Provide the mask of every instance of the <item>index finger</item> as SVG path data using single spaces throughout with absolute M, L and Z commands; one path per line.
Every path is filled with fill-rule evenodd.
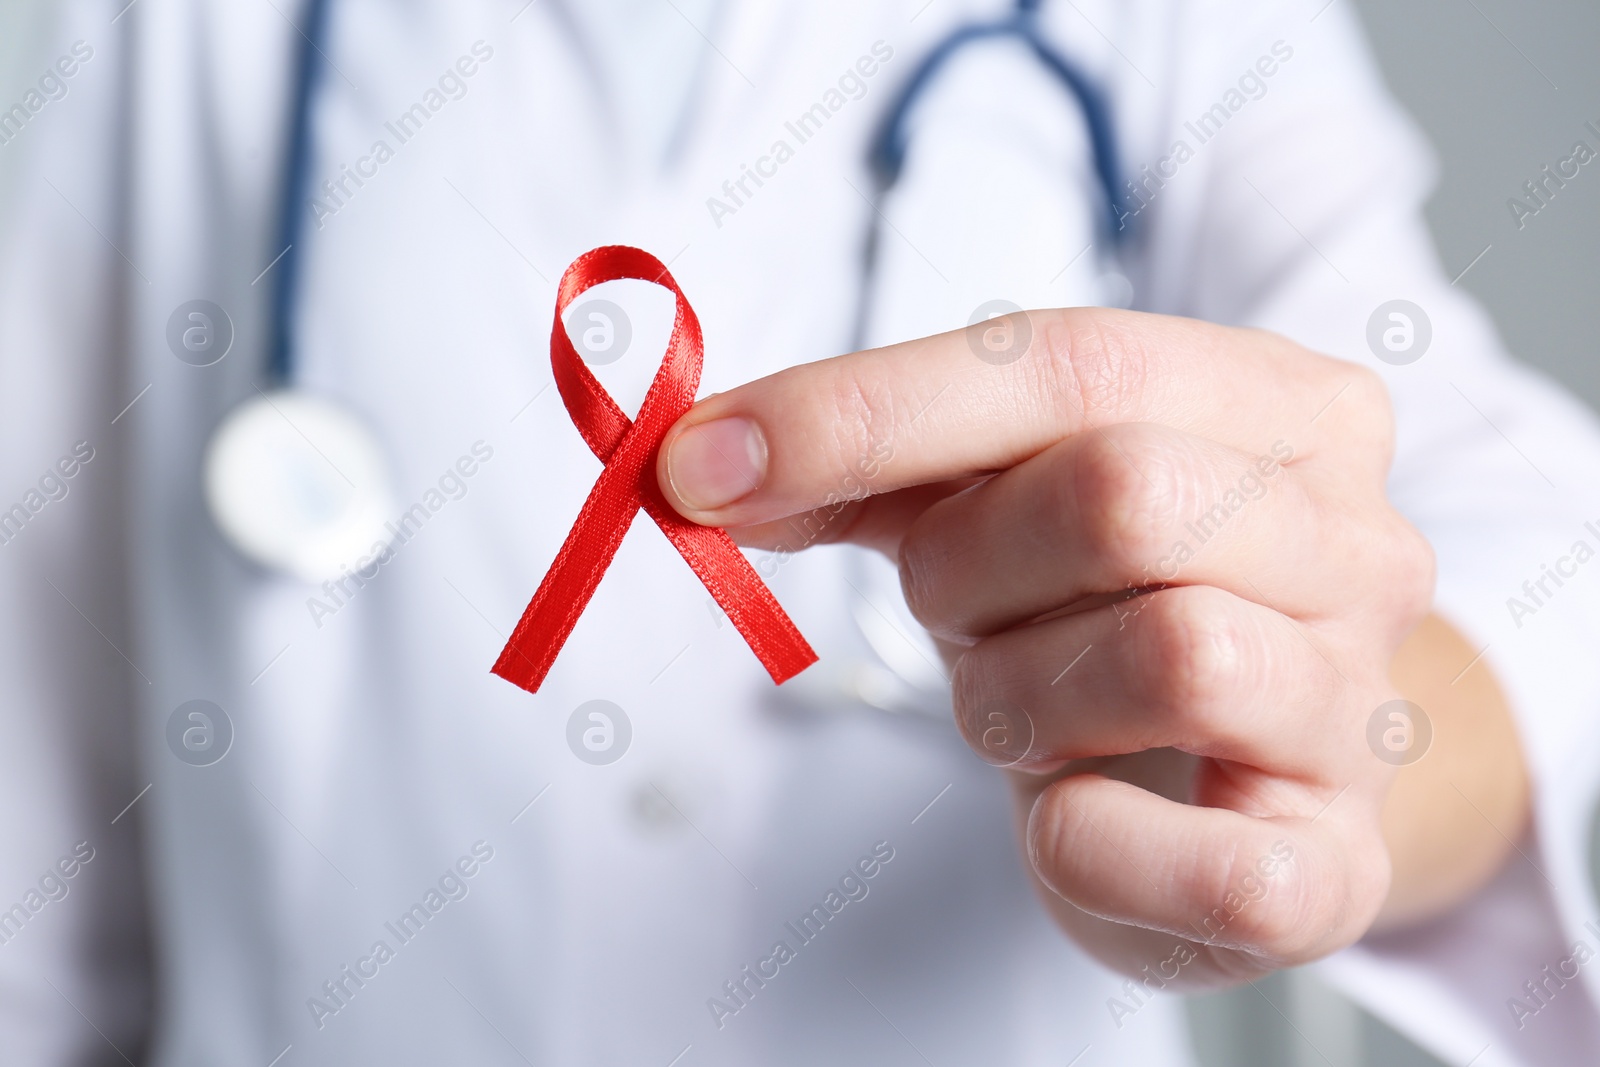
M 748 527 L 845 500 L 1008 469 L 1075 433 L 1120 422 L 1159 422 L 1245 450 L 1262 450 L 1288 418 L 1304 418 L 1326 403 L 1334 360 L 1309 354 L 1276 335 L 1173 317 L 1097 308 L 1018 312 L 1009 327 L 1029 336 L 1024 352 L 1006 363 L 987 361 L 980 334 L 995 323 L 797 366 L 707 399 L 693 407 L 667 434 L 658 460 L 657 477 L 669 502 L 688 519 L 707 525 Z

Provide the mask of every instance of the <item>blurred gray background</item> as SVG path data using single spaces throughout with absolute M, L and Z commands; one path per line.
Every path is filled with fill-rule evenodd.
M 1600 158 L 1589 164 L 1519 229 L 1507 203 L 1542 167 L 1568 155 L 1577 139 L 1600 147 L 1600 136 L 1584 128 L 1587 121 L 1600 127 L 1600 2 L 1580 0 L 1332 0 L 1357 6 L 1390 85 L 1426 132 L 1438 155 L 1441 175 L 1427 214 L 1446 270 L 1491 311 L 1511 351 L 1567 384 L 1596 409 L 1600 403 Z M 1207 1067 L 1280 1064 L 1284 1067 L 1431 1067 L 1439 1062 L 1305 976 L 1291 973 L 1227 994 L 1193 998 L 1189 1007 Z
M 1600 406 L 1600 300 L 1600 159 L 1587 166 L 1519 231 L 1506 204 L 1542 167 L 1568 155 L 1579 138 L 1595 147 L 1598 137 L 1584 128 L 1587 121 L 1600 127 L 1600 5 L 1591 0 L 1358 0 L 1357 5 L 1391 86 L 1432 140 L 1441 162 L 1440 186 L 1427 212 L 1446 267 L 1453 276 L 1487 248 L 1488 252 L 1459 282 L 1491 310 L 1513 352 L 1562 379 L 1595 406 Z

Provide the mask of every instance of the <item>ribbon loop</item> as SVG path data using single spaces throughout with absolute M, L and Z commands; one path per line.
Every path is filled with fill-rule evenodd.
M 574 424 L 604 467 L 555 559 L 492 669 L 493 673 L 532 693 L 538 690 L 604 574 L 637 512 L 645 511 L 682 556 L 779 685 L 815 662 L 817 656 L 725 531 L 692 524 L 677 514 L 662 495 L 654 473 L 664 434 L 691 407 L 700 382 L 704 341 L 693 308 L 664 265 L 648 252 L 625 246 L 606 246 L 583 254 L 567 270 L 559 283 L 551 342 L 551 359 L 556 384 Z M 675 295 L 675 323 L 661 363 L 635 419 L 629 420 L 580 358 L 565 329 L 562 314 L 583 292 L 606 281 L 638 279 L 663 286 Z

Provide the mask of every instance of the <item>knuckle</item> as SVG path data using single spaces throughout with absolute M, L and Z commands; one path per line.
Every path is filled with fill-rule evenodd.
M 1400 546 L 1398 570 L 1401 577 L 1406 580 L 1405 590 L 1406 602 L 1415 610 L 1425 611 L 1432 601 L 1437 575 L 1437 557 L 1431 542 L 1417 529 L 1409 523 L 1402 521 L 1400 534 L 1397 540 Z
M 1228 881 L 1215 917 L 1221 920 L 1207 929 L 1216 943 L 1236 946 L 1280 964 L 1293 965 L 1309 962 L 1349 943 L 1365 932 L 1388 894 L 1391 868 L 1381 837 L 1375 834 L 1368 842 L 1345 841 L 1339 851 L 1346 857 L 1333 877 L 1317 875 L 1323 860 L 1311 859 L 1305 851 L 1322 854 L 1322 850 L 1303 837 L 1289 859 L 1266 872 L 1261 865 L 1269 853 L 1258 838 L 1254 853 L 1241 848 L 1227 868 Z M 1284 843 L 1281 839 L 1270 847 L 1273 856 Z
M 1264 874 L 1263 859 L 1274 853 L 1262 847 L 1252 850 L 1241 847 L 1225 870 L 1227 878 L 1216 894 L 1216 906 L 1199 925 L 1217 943 L 1240 946 L 1265 956 L 1280 959 L 1298 959 L 1308 953 L 1323 937 L 1324 932 L 1314 920 L 1304 892 L 1305 884 L 1292 863 Z
M 1175 527 L 1182 497 L 1182 473 L 1169 446 L 1157 436 L 1134 427 L 1113 427 L 1104 434 L 1096 434 L 1081 448 L 1071 482 L 1075 499 L 1069 507 L 1078 514 L 1088 552 L 1117 570 L 1133 573 L 1152 564 L 1166 544 L 1166 534 Z
M 1383 377 L 1374 369 L 1359 364 L 1337 361 L 1341 372 L 1349 376 L 1352 399 L 1356 401 L 1354 410 L 1385 423 L 1393 423 L 1393 410 L 1390 395 Z
M 1392 858 L 1380 832 L 1368 837 L 1364 847 L 1358 844 L 1354 849 L 1352 862 L 1346 866 L 1347 885 L 1342 898 L 1345 903 L 1333 910 L 1327 928 L 1336 931 L 1341 944 L 1353 941 L 1366 932 L 1378 915 L 1389 895 L 1393 878 Z
M 977 747 L 983 728 L 979 711 L 992 694 L 992 675 L 982 653 L 975 647 L 960 656 L 951 671 L 950 681 L 955 721 L 962 735 L 969 745 Z
M 1075 797 L 1083 791 L 1087 782 L 1076 777 L 1068 777 L 1054 783 L 1042 792 L 1030 812 L 1025 835 L 1029 861 L 1041 878 L 1054 890 L 1068 900 L 1072 900 L 1073 867 L 1075 858 L 1093 855 L 1099 841 Z
M 1136 314 L 1098 309 L 1067 309 L 1048 313 L 1042 332 L 1045 359 L 1025 362 L 1041 377 L 1036 394 L 1054 405 L 1054 415 L 1070 424 L 1086 420 L 1092 425 L 1130 409 L 1129 401 L 1144 392 L 1151 360 Z
M 1038 747 L 1035 721 L 1027 708 L 1009 698 L 1009 683 L 1015 676 L 1014 661 L 1004 649 L 997 651 L 988 643 L 981 643 L 960 657 L 952 671 L 951 682 L 955 722 L 964 740 L 980 759 L 997 766 L 1013 766 L 1036 763 L 1043 757 Z
M 1390 613 L 1407 630 L 1421 620 L 1432 607 L 1437 567 L 1435 552 L 1431 544 L 1422 533 L 1396 513 L 1393 517 L 1391 531 L 1387 540 L 1390 548 L 1384 571 L 1386 575 Z
M 900 547 L 898 568 L 903 598 L 914 619 L 930 632 L 938 632 L 937 602 L 937 571 L 935 540 L 923 532 L 920 523 L 913 523 L 904 536 Z
M 1246 675 L 1248 638 L 1227 594 L 1204 587 L 1187 587 L 1153 594 L 1150 624 L 1145 631 L 1145 662 L 1137 666 L 1152 690 L 1150 697 L 1161 712 L 1201 733 L 1215 731 L 1220 720 L 1233 707 Z
M 1309 923 L 1291 888 L 1288 892 L 1269 893 L 1256 906 L 1243 909 L 1236 918 L 1238 938 L 1263 955 L 1279 959 L 1299 959 L 1306 955 L 1320 938 L 1320 933 Z
M 903 599 L 912 616 L 925 630 L 936 636 L 959 640 L 974 626 L 969 607 L 963 604 L 962 565 L 959 561 L 959 538 L 953 538 L 944 522 L 944 510 L 937 504 L 912 522 L 902 537 L 898 552 L 898 569 Z
M 1387 472 L 1392 462 L 1395 449 L 1395 419 L 1392 400 L 1384 379 L 1373 369 L 1340 361 L 1329 361 L 1336 365 L 1338 373 L 1347 384 L 1345 397 L 1335 408 L 1343 407 L 1339 422 L 1344 438 L 1372 458 L 1373 467 L 1380 472 Z
M 1396 422 L 1392 399 L 1386 384 L 1381 376 L 1369 368 L 1357 367 L 1356 386 L 1360 391 L 1357 411 L 1363 418 L 1364 437 L 1373 443 L 1386 470 L 1394 455 Z

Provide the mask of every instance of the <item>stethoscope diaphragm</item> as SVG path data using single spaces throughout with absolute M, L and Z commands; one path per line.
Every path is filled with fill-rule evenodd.
M 320 583 L 355 567 L 359 558 L 379 552 L 393 540 L 388 524 L 394 515 L 394 495 L 385 454 L 374 434 L 358 416 L 334 402 L 294 389 L 262 394 L 228 412 L 209 442 L 204 459 L 203 481 L 206 503 L 218 528 L 244 557 L 309 582 Z

